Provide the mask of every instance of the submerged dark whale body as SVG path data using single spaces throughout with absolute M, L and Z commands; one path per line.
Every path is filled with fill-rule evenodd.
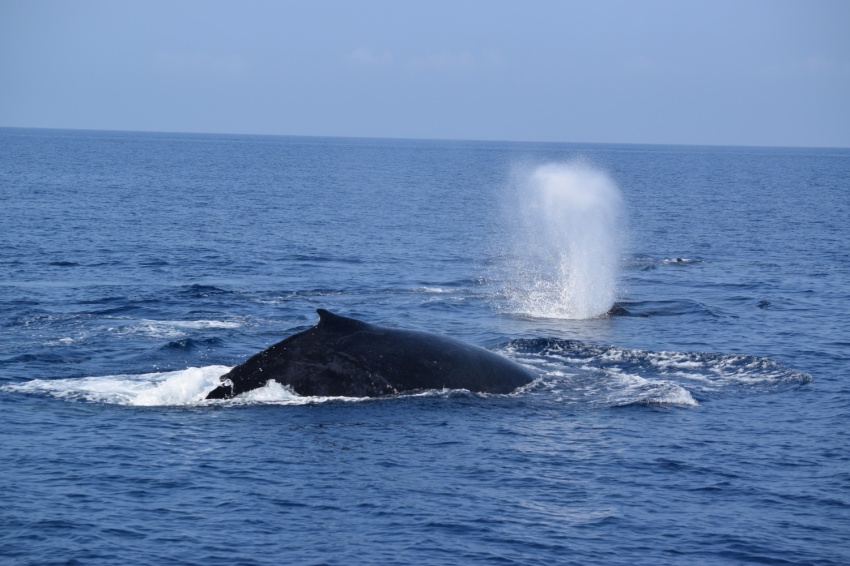
M 320 320 L 316 326 L 291 336 L 253 356 L 221 377 L 222 384 L 207 395 L 207 399 L 224 399 L 264 386 L 270 379 L 287 386 L 298 395 L 319 396 L 375 397 L 407 391 L 434 389 L 465 389 L 476 392 L 506 394 L 534 380 L 535 374 L 528 369 L 498 354 L 454 339 L 425 332 L 381 327 L 319 309 Z

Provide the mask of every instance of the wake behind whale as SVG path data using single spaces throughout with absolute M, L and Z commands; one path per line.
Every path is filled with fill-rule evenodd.
M 513 340 L 496 348 L 495 353 L 517 361 L 540 376 L 532 385 L 520 389 L 519 398 L 546 406 L 603 408 L 639 405 L 698 406 L 704 401 L 720 397 L 780 392 L 796 388 L 811 382 L 813 376 L 789 368 L 772 359 L 736 354 L 640 350 L 598 345 L 572 340 L 538 338 Z M 232 406 L 267 404 L 290 406 L 339 402 L 350 403 L 366 400 L 370 397 L 300 395 L 275 380 L 226 400 L 206 400 L 209 393 L 221 385 L 221 378 L 234 368 L 214 365 L 155 373 L 110 375 L 62 379 L 34 379 L 14 384 L 0 385 L 0 391 L 52 396 L 63 400 L 136 406 L 200 406 L 225 404 Z M 446 389 L 405 392 L 392 398 L 478 396 L 466 390 Z

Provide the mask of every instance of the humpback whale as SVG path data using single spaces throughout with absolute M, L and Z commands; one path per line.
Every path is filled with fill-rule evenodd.
M 221 385 L 208 394 L 207 399 L 225 399 L 264 386 L 271 380 L 288 387 L 297 394 L 307 396 L 375 397 L 409 391 L 435 389 L 464 389 L 476 392 L 506 394 L 533 381 L 536 376 L 531 370 L 496 353 L 455 339 L 426 332 L 378 326 L 318 309 L 319 321 L 315 326 L 287 338 L 254 355 L 221 377 Z

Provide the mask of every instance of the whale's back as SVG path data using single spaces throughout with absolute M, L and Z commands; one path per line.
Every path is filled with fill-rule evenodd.
M 386 395 L 404 391 L 434 389 L 465 389 L 476 392 L 509 393 L 533 380 L 535 375 L 523 366 L 488 350 L 455 339 L 426 332 L 377 326 L 319 309 L 320 320 L 314 327 L 289 337 L 250 358 L 221 378 L 225 384 L 229 380 L 232 386 L 224 385 L 213 391 L 207 398 L 229 397 L 264 385 L 271 379 L 289 387 L 296 393 L 307 396 L 340 396 L 369 397 Z

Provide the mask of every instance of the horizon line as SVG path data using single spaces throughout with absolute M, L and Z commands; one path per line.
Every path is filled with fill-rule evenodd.
M 544 144 L 591 145 L 650 146 L 711 147 L 721 148 L 782 149 L 821 149 L 848 150 L 850 146 L 787 145 L 731 144 L 707 143 L 675 143 L 653 142 L 593 142 L 571 141 L 534 140 L 483 139 L 467 138 L 425 138 L 394 136 L 321 135 L 317 134 L 283 134 L 228 132 L 197 132 L 178 130 L 145 130 L 123 129 L 79 128 L 32 126 L 8 126 L 0 125 L 0 129 L 37 130 L 80 132 L 126 133 L 192 135 L 274 137 L 363 140 L 423 141 L 438 142 L 493 143 Z

